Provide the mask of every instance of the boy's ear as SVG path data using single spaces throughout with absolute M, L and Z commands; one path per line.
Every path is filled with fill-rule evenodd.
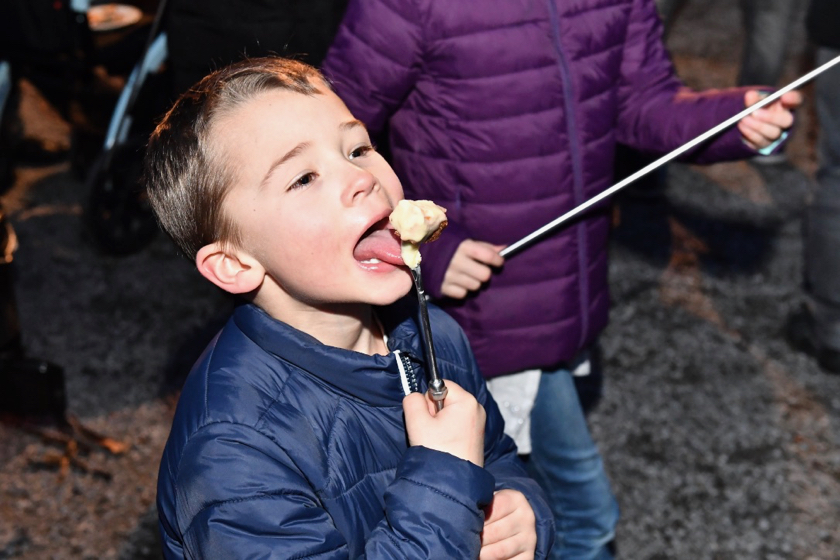
M 197 269 L 203 276 L 222 289 L 232 294 L 243 294 L 251 292 L 261 286 L 265 276 L 265 270 L 257 260 L 243 252 L 224 247 L 219 243 L 212 243 L 201 248 L 196 254 L 195 261 Z

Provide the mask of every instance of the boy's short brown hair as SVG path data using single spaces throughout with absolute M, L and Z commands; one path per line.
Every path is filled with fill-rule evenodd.
M 218 118 L 263 92 L 282 89 L 306 95 L 315 95 L 320 87 L 329 87 L 318 70 L 302 62 L 276 57 L 243 60 L 216 71 L 201 80 L 175 102 L 151 135 L 146 152 L 144 181 L 151 203 L 161 227 L 168 233 L 188 258 L 194 258 L 200 248 L 211 243 L 219 242 L 239 246 L 239 227 L 225 215 L 222 206 L 235 172 L 222 154 L 214 153 L 210 140 L 211 129 Z

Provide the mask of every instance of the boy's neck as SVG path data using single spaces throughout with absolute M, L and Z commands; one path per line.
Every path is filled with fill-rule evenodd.
M 323 344 L 371 355 L 378 354 L 385 355 L 389 353 L 381 328 L 370 305 L 334 305 L 326 309 L 310 308 L 294 312 L 266 310 L 270 315 L 315 338 Z

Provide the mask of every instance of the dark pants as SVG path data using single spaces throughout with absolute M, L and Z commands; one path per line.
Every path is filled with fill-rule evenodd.
M 819 165 L 817 176 L 818 188 L 807 215 L 805 235 L 805 272 L 806 288 L 811 300 L 818 340 L 822 345 L 840 351 L 840 96 L 840 71 L 836 67 L 817 77 L 815 88 L 817 114 L 819 125 L 818 151 Z M 820 48 L 817 52 L 817 65 L 822 64 L 840 54 L 838 49 Z

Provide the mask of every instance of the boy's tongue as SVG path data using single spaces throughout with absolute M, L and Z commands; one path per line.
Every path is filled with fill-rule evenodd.
M 368 261 L 372 259 L 376 259 L 397 266 L 403 265 L 403 261 L 400 253 L 400 243 L 391 229 L 377 229 L 362 237 L 354 249 L 354 258 L 359 261 Z

